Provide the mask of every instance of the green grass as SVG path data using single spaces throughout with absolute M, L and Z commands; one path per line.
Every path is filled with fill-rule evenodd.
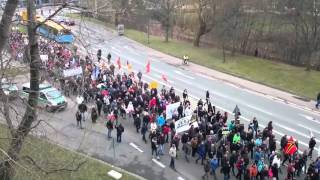
M 4 74 L 9 77 L 14 77 L 18 75 L 23 75 L 29 73 L 29 68 L 23 67 L 20 68 L 16 67 L 12 67 L 7 69 L 1 70 L 0 68 L 0 74 L 2 74 L 4 70 Z
M 243 55 L 227 56 L 227 62 L 223 64 L 222 51 L 215 48 L 199 48 L 193 47 L 191 43 L 182 41 L 172 40 L 168 43 L 165 43 L 162 37 L 150 36 L 150 44 L 147 43 L 147 35 L 144 33 L 139 31 L 126 29 L 125 35 L 134 40 L 152 48 L 179 58 L 183 57 L 184 54 L 188 54 L 192 62 L 201 65 L 224 72 L 248 79 L 249 80 L 268 85 L 280 89 L 291 92 L 298 95 L 312 99 L 314 99 L 320 88 L 320 77 L 320 72 L 316 71 L 305 71 L 305 68 L 290 65 L 267 60 Z
M 256 82 L 289 92 L 310 99 L 314 99 L 320 90 L 320 71 L 305 71 L 305 68 L 290 65 L 250 56 L 240 55 L 230 56 L 228 54 L 226 63 L 223 62 L 222 51 L 216 48 L 199 48 L 193 47 L 192 43 L 182 41 L 172 40 L 168 43 L 164 43 L 164 37 L 150 36 L 150 44 L 147 43 L 147 37 L 146 33 L 130 29 L 125 29 L 125 35 L 129 38 L 141 43 L 149 47 L 170 55 L 181 58 L 186 54 L 188 54 L 192 62 L 213 69 L 230 74 Z M 90 21 L 100 24 L 106 24 L 106 23 L 90 17 Z M 72 15 L 76 17 L 80 15 Z
M 48 180 L 109 180 L 113 179 L 107 176 L 107 172 L 113 168 L 101 162 L 70 151 L 48 142 L 34 137 L 28 137 L 25 142 L 22 150 L 21 157 L 28 155 L 36 161 L 40 167 L 51 170 L 59 168 L 65 168 L 72 169 L 76 168 L 79 163 L 85 162 L 78 171 L 71 172 L 67 171 L 61 171 L 57 173 L 49 174 L 43 173 L 36 168 L 25 160 L 21 160 L 17 162 L 25 168 L 23 168 L 16 165 L 16 171 L 17 173 L 13 180 L 27 180 L 31 179 Z M 9 135 L 6 126 L 0 126 L 0 148 L 6 150 L 8 146 L 8 140 L 6 139 Z M 123 178 L 120 180 L 134 180 L 138 178 L 136 178 L 123 172 Z M 0 151 L 0 162 L 4 156 Z

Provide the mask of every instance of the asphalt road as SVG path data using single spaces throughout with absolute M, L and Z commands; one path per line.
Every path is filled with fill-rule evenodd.
M 266 126 L 269 121 L 273 121 L 274 131 L 278 139 L 285 134 L 294 136 L 299 141 L 301 149 L 308 149 L 308 142 L 310 138 L 310 129 L 317 140 L 318 146 L 320 143 L 319 139 L 320 135 L 320 114 L 298 108 L 278 102 L 249 91 L 218 80 L 213 79 L 203 75 L 189 71 L 183 65 L 179 66 L 173 66 L 162 61 L 162 57 L 154 57 L 151 52 L 146 50 L 142 45 L 122 36 L 118 36 L 114 33 L 107 30 L 101 26 L 86 22 L 82 22 L 80 27 L 74 27 L 75 34 L 84 42 L 90 46 L 78 50 L 83 53 L 90 51 L 94 57 L 98 49 L 102 49 L 104 58 L 106 58 L 107 52 L 111 52 L 113 63 L 120 56 L 122 64 L 125 68 L 127 60 L 132 64 L 134 70 L 144 72 L 148 59 L 151 63 L 151 73 L 142 76 L 145 81 L 156 81 L 163 85 L 174 86 L 177 92 L 181 92 L 186 88 L 189 94 L 194 100 L 205 99 L 205 92 L 209 89 L 211 96 L 211 100 L 219 109 L 231 113 L 237 104 L 241 111 L 243 123 L 247 124 L 253 117 L 257 117 L 261 129 Z M 169 83 L 164 82 L 161 77 L 163 74 L 167 76 Z
M 119 36 L 103 27 L 103 26 L 82 22 L 81 29 L 79 25 L 73 27 L 73 31 L 78 38 L 77 43 L 81 40 L 87 47 L 79 47 L 80 53 L 84 54 L 89 51 L 94 57 L 98 49 L 102 49 L 102 55 L 106 60 L 107 52 L 111 52 L 113 63 L 120 56 L 122 64 L 125 68 L 127 59 L 135 71 L 141 70 L 143 73 L 148 60 L 151 62 L 151 73 L 143 75 L 143 79 L 147 81 L 157 81 L 160 85 L 174 86 L 177 92 L 181 92 L 186 88 L 194 102 L 200 98 L 204 99 L 206 90 L 209 90 L 211 94 L 211 100 L 219 109 L 231 113 L 236 105 L 239 105 L 242 115 L 242 122 L 246 124 L 254 117 L 257 117 L 262 129 L 271 120 L 273 121 L 274 129 L 278 139 L 285 134 L 294 136 L 300 143 L 300 150 L 307 149 L 309 138 L 309 130 L 312 129 L 314 135 L 318 138 L 320 137 L 320 118 L 319 114 L 307 111 L 272 100 L 224 82 L 210 78 L 201 74 L 193 73 L 183 66 L 174 66 L 163 61 L 163 57 L 154 54 L 141 45 L 125 37 Z M 83 130 L 77 129 L 74 114 L 77 106 L 69 98 L 69 106 L 65 111 L 54 113 L 40 112 L 39 118 L 44 119 L 51 125 L 49 126 L 44 124 L 35 131 L 34 134 L 47 137 L 53 141 L 62 145 L 106 161 L 149 179 L 166 179 L 170 180 L 177 179 L 199 179 L 203 172 L 203 168 L 193 162 L 187 164 L 183 159 L 179 159 L 176 163 L 177 172 L 168 168 L 169 164 L 169 159 L 168 155 L 162 156 L 160 162 L 156 162 L 152 160 L 150 149 L 150 144 L 144 144 L 141 139 L 141 135 L 136 133 L 130 120 L 124 121 L 125 131 L 122 143 L 113 145 L 112 141 L 108 141 L 106 137 L 106 132 L 103 119 L 100 119 L 97 124 L 92 125 L 90 121 L 86 121 L 86 128 Z M 165 83 L 161 78 L 163 73 L 167 76 L 169 83 Z M 317 139 L 318 146 L 320 144 Z

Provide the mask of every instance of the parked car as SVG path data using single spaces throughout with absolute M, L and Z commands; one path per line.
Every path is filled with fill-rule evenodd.
M 60 91 L 53 87 L 49 84 L 40 84 L 39 87 L 39 91 L 38 106 L 41 108 L 46 109 L 46 111 L 51 112 L 58 110 L 63 110 L 67 108 L 67 103 L 68 105 L 66 98 L 64 97 Z M 22 85 L 21 97 L 26 98 L 29 96 L 30 90 L 30 84 L 28 83 L 26 83 Z
M 5 78 L 1 79 L 1 87 L 0 87 L 3 91 L 5 95 L 8 95 L 10 99 L 11 99 L 15 98 L 18 94 L 18 88 L 16 84 L 17 83 L 10 82 L 6 79 Z

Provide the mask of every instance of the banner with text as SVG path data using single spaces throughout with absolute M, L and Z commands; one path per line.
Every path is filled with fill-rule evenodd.
M 178 102 L 176 103 L 167 105 L 166 108 L 166 119 L 171 119 L 173 115 L 174 114 L 176 113 L 178 108 L 180 104 L 180 102 Z
M 83 73 L 82 68 L 83 67 L 75 67 L 77 68 L 68 69 L 64 70 L 63 73 L 64 77 L 68 77 L 72 76 L 81 75 Z
M 176 133 L 180 133 L 186 131 L 188 131 L 190 129 L 191 125 L 193 125 L 195 129 L 196 127 L 197 129 L 198 125 L 197 121 L 192 122 L 191 120 L 192 116 L 187 116 L 185 117 L 184 117 L 175 122 L 175 125 Z

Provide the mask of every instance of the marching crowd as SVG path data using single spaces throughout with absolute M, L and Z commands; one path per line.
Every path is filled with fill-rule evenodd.
M 116 130 L 117 142 L 121 143 L 121 137 L 125 130 L 121 122 L 125 119 L 132 119 L 137 133 L 141 134 L 141 140 L 146 143 L 150 143 L 152 156 L 158 160 L 167 152 L 171 158 L 170 167 L 175 170 L 175 161 L 178 156 L 184 158 L 186 163 L 192 162 L 201 164 L 204 170 L 203 179 L 213 178 L 226 180 L 230 179 L 259 180 L 279 179 L 284 176 L 286 180 L 298 179 L 319 180 L 320 164 L 320 158 L 312 159 L 312 151 L 316 145 L 316 140 L 312 136 L 309 143 L 309 149 L 299 153 L 297 140 L 288 135 L 283 136 L 278 145 L 274 134 L 271 120 L 266 128 L 260 130 L 258 121 L 255 117 L 246 128 L 240 121 L 241 113 L 237 111 L 234 116 L 216 109 L 211 100 L 209 90 L 205 95 L 205 100 L 199 100 L 193 109 L 186 89 L 180 97 L 175 91 L 174 87 L 168 88 L 150 88 L 150 85 L 142 80 L 143 73 L 139 72 L 135 74 L 134 72 L 120 73 L 116 71 L 116 65 L 110 62 L 111 55 L 107 55 L 108 63 L 104 62 L 101 57 L 101 51 L 97 53 L 97 63 L 88 57 L 83 60 L 72 55 L 72 51 L 56 43 L 41 40 L 40 47 L 42 54 L 49 55 L 44 67 L 47 71 L 58 68 L 69 68 L 82 66 L 84 70 L 83 77 L 76 77 L 60 78 L 60 86 L 66 95 L 80 95 L 84 98 L 79 102 L 78 110 L 75 116 L 79 128 L 83 128 L 82 124 L 85 119 L 85 114 L 89 113 L 94 124 L 100 116 L 106 118 L 107 137 L 112 138 L 112 132 Z M 14 52 L 18 52 L 17 58 L 20 58 L 24 40 L 22 33 L 11 33 L 10 44 Z M 192 115 L 192 121 L 197 122 L 196 126 L 190 122 L 190 127 L 187 131 L 176 133 L 175 122 L 184 117 Z M 166 108 L 172 103 L 180 103 L 170 119 L 166 117 Z M 88 106 L 94 102 L 95 106 Z

